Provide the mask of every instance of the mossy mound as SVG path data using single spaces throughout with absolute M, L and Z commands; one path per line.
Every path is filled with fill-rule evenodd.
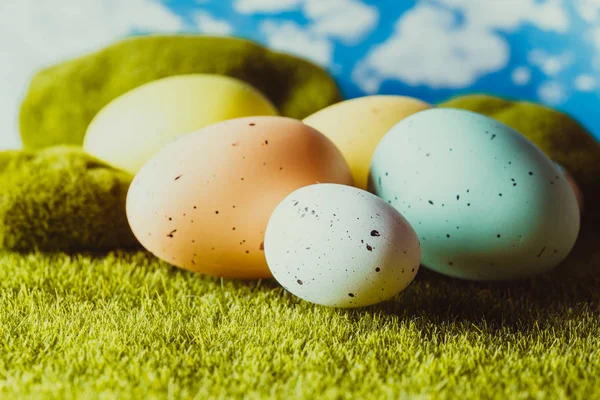
M 509 100 L 486 95 L 469 95 L 452 98 L 438 106 L 469 110 L 483 114 L 498 120 L 510 126 L 520 132 L 531 140 L 552 159 L 566 168 L 580 186 L 583 192 L 585 203 L 591 205 L 584 211 L 584 215 L 593 216 L 600 220 L 600 153 L 600 143 L 579 123 L 568 115 L 535 103 Z
M 125 210 L 125 199 L 132 176 L 112 168 L 88 155 L 78 148 L 60 146 L 37 151 L 12 151 L 0 152 L 0 248 L 21 251 L 36 249 L 47 251 L 60 250 L 64 251 L 99 250 L 136 247 L 137 243 L 128 225 Z
M 226 75 L 248 82 L 266 95 L 284 116 L 301 119 L 342 99 L 339 89 L 329 74 L 323 69 L 303 59 L 271 51 L 255 43 L 240 38 L 178 35 L 164 36 L 142 36 L 125 39 L 94 53 L 56 65 L 41 71 L 34 77 L 21 107 L 20 122 L 21 137 L 25 148 L 34 149 L 63 144 L 81 145 L 87 126 L 98 111 L 112 100 L 128 91 L 148 82 L 173 75 L 200 73 Z

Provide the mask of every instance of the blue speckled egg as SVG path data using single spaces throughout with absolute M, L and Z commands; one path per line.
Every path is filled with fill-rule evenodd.
M 476 113 L 454 109 L 431 109 L 414 114 L 394 126 L 379 143 L 372 160 L 369 185 L 372 190 L 404 215 L 417 232 L 422 248 L 422 264 L 431 269 L 450 276 L 474 280 L 506 280 L 529 276 L 549 270 L 559 264 L 572 249 L 579 231 L 579 212 L 576 197 L 565 177 L 551 160 L 535 145 L 520 133 L 497 121 Z

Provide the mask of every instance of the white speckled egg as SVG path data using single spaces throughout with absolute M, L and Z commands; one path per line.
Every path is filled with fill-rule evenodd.
M 421 243 L 423 265 L 446 275 L 475 280 L 507 280 L 533 275 L 551 269 L 562 261 L 572 249 L 579 231 L 579 212 L 576 197 L 565 177 L 542 151 L 520 133 L 497 121 L 476 113 L 453 109 L 433 109 L 417 113 L 405 119 L 392 128 L 379 144 L 374 154 L 371 167 L 370 188 L 404 215 L 416 230 Z
M 352 308 L 371 305 L 391 298 L 407 287 L 415 277 L 420 263 L 420 251 L 419 242 L 414 230 L 404 217 L 381 199 L 368 192 L 352 187 L 335 184 L 317 184 L 298 189 L 285 198 L 277 207 L 270 218 L 265 235 L 264 249 L 268 265 L 275 279 L 290 292 L 306 301 L 327 306 Z

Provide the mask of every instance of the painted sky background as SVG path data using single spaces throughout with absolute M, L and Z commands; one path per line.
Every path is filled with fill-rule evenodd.
M 159 32 L 202 33 L 240 36 L 255 40 L 274 48 L 304 56 L 326 67 L 336 78 L 347 98 L 378 93 L 414 96 L 435 103 L 460 93 L 483 92 L 536 101 L 567 111 L 580 120 L 600 139 L 600 0 L 44 0 L 0 0 L 0 148 L 19 147 L 17 120 L 19 103 L 32 75 L 38 68 L 94 50 L 124 36 Z

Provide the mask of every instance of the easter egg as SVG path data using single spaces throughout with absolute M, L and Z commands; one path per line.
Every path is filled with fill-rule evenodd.
M 559 264 L 572 249 L 579 232 L 579 211 L 576 197 L 567 180 L 552 161 L 535 145 L 523 135 L 500 122 L 476 113 L 454 109 L 433 109 L 417 113 L 405 119 L 392 128 L 377 147 L 373 157 L 370 181 L 371 189 L 403 214 L 415 228 L 421 243 L 423 265 L 446 275 L 473 280 L 506 280 L 529 276 L 549 270 Z
M 376 95 L 347 100 L 327 107 L 304 119 L 304 123 L 320 131 L 333 141 L 343 154 L 351 169 L 356 186 L 366 190 L 370 164 L 373 153 L 381 138 L 398 122 L 404 118 L 416 112 L 430 108 L 430 105 L 424 102 L 410 97 L 386 95 Z
M 257 115 L 276 115 L 277 111 L 267 98 L 247 83 L 226 76 L 196 74 L 198 75 L 180 75 L 162 79 L 145 84 L 130 91 L 113 100 L 96 115 L 87 129 L 83 144 L 84 150 L 100 159 L 128 172 L 135 174 L 144 163 L 166 145 L 180 135 L 192 132 L 211 124 L 234 118 Z
M 143 246 L 158 257 L 176 266 L 209 275 L 236 278 L 266 278 L 271 276 L 263 251 L 264 234 L 271 212 L 288 194 L 301 187 L 320 182 L 338 183 L 349 185 L 353 183 L 349 168 L 337 148 L 322 134 L 296 120 L 288 118 L 259 116 L 225 121 L 183 136 L 167 146 L 148 161 L 135 176 L 127 196 L 126 209 L 128 220 L 134 234 Z
M 307 301 L 321 305 L 346 308 L 372 305 L 391 298 L 407 287 L 413 280 L 419 268 L 420 256 L 419 242 L 414 230 L 404 217 L 386 202 L 370 193 L 356 188 L 334 184 L 317 184 L 298 189 L 285 198 L 277 207 L 270 218 L 265 237 L 265 253 L 269 267 L 277 281 L 293 294 Z

